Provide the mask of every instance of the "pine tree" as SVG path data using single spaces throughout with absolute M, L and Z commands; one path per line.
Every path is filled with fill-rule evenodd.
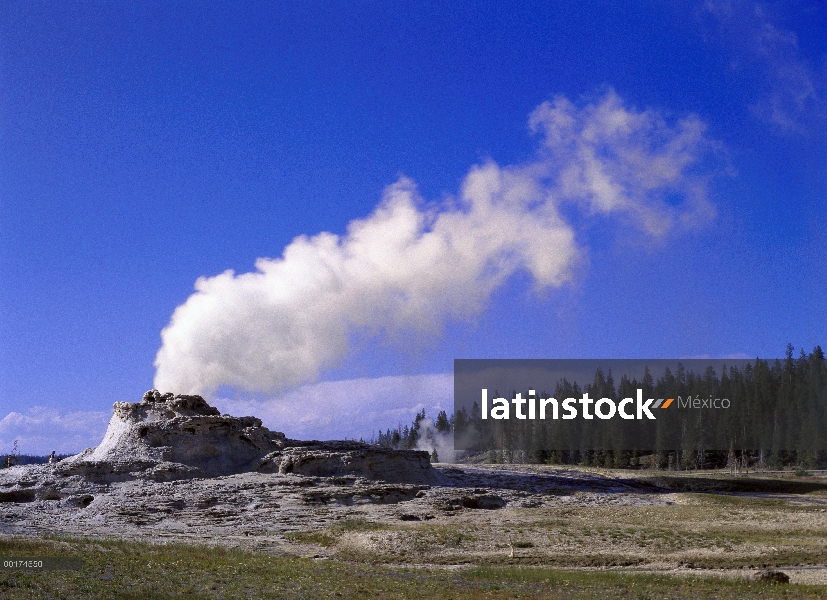
M 435 427 L 438 431 L 446 433 L 450 431 L 450 423 L 445 410 L 439 412 L 435 423 Z

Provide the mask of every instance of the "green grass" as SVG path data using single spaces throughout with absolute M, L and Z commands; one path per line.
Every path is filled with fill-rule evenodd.
M 355 518 L 353 519 L 348 519 L 322 530 L 313 530 L 309 531 L 292 533 L 287 536 L 290 540 L 302 543 L 313 544 L 324 547 L 330 547 L 334 545 L 341 536 L 348 532 L 361 532 L 381 530 L 386 528 L 384 524 L 372 522 L 362 518 Z
M 430 525 L 419 528 L 419 537 L 421 538 L 426 549 L 432 545 L 441 546 L 447 548 L 459 548 L 465 543 L 474 540 L 474 536 L 469 533 L 469 528 L 465 527 L 438 525 Z
M 650 598 L 823 598 L 823 587 L 789 585 L 783 586 L 710 579 L 677 579 L 669 576 L 626 573 L 588 572 L 500 565 L 480 566 L 458 571 L 388 568 L 379 566 L 350 564 L 332 560 L 319 561 L 235 550 L 186 545 L 154 545 L 123 541 L 62 538 L 0 538 L 0 556 L 81 556 L 84 561 L 83 571 L 21 572 L 0 572 L 0 597 L 6 599 L 132 598 L 139 599 L 184 598 L 285 598 L 453 598 L 457 599 L 500 598 L 611 598 L 620 600 Z M 361 527 L 365 525 L 348 524 L 344 527 Z

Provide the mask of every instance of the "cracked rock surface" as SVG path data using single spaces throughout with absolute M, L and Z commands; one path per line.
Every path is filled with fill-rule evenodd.
M 508 469 L 472 467 L 462 465 L 433 467 L 433 483 L 396 483 L 356 476 L 313 476 L 291 473 L 246 472 L 209 478 L 189 477 L 167 481 L 143 477 L 128 479 L 104 480 L 61 472 L 56 466 L 30 465 L 0 470 L 0 534 L 28 534 L 49 533 L 127 537 L 151 540 L 175 539 L 249 547 L 280 547 L 289 533 L 323 528 L 343 519 L 358 517 L 387 522 L 428 521 L 443 522 L 505 508 L 661 504 L 668 502 L 602 476 L 579 471 L 563 472 L 512 466 Z
M 423 483 L 435 481 L 428 454 L 422 451 L 394 450 L 352 441 L 303 441 L 287 439 L 283 433 L 270 431 L 258 418 L 223 415 L 199 396 L 164 394 L 152 389 L 138 403 L 118 402 L 113 406 L 113 414 L 101 444 L 66 459 L 54 466 L 53 472 L 59 476 L 77 476 L 99 483 L 139 479 L 160 481 L 223 476 L 247 472 L 288 473 L 316 476 L 334 476 L 353 475 L 392 482 Z

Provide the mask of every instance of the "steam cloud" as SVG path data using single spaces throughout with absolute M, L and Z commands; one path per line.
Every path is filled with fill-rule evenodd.
M 425 204 L 412 181 L 403 177 L 385 190 L 381 202 L 370 216 L 350 222 L 344 236 L 326 232 L 294 238 L 279 259 L 258 258 L 255 272 L 237 275 L 232 271 L 196 280 L 195 293 L 176 309 L 169 325 L 162 331 L 162 346 L 157 355 L 155 385 L 158 389 L 210 395 L 221 385 L 251 392 L 275 393 L 318 379 L 323 370 L 339 363 L 348 350 L 351 334 L 395 335 L 408 331 L 438 334 L 446 321 L 466 319 L 483 311 L 492 292 L 519 269 L 530 273 L 538 287 L 560 286 L 571 280 L 584 255 L 574 230 L 559 212 L 563 202 L 577 205 L 587 216 L 615 214 L 653 237 L 665 236 L 671 229 L 705 223 L 715 215 L 707 198 L 705 179 L 692 172 L 711 145 L 698 118 L 688 117 L 670 125 L 656 111 L 627 108 L 612 90 L 597 102 L 578 108 L 563 97 L 539 105 L 530 116 L 529 127 L 543 139 L 535 158 L 525 164 L 500 166 L 491 161 L 472 167 L 457 195 L 435 208 Z
M 415 449 L 427 451 L 431 455 L 436 449 L 438 462 L 451 463 L 456 462 L 457 456 L 460 453 L 454 450 L 454 432 L 444 432 L 437 430 L 432 419 L 426 418 L 420 422 L 419 436 Z

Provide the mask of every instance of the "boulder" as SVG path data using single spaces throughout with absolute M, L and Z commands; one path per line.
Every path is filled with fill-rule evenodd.
M 261 460 L 257 469 L 262 472 L 292 473 L 310 476 L 323 477 L 350 475 L 372 479 L 379 479 L 392 483 L 411 483 L 422 484 L 435 482 L 435 473 L 430 464 L 429 454 L 425 451 L 395 450 L 352 441 L 321 441 L 304 442 L 293 440 L 287 440 L 283 448 L 268 454 Z

